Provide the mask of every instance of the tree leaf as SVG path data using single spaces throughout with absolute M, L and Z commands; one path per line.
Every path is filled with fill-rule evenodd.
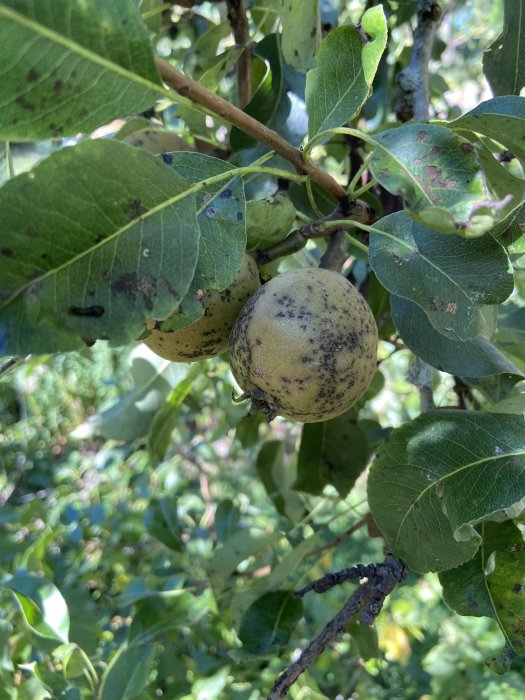
M 184 382 L 191 369 L 189 363 L 174 363 L 159 357 L 142 344 L 131 353 L 130 362 L 134 385 L 133 389 L 121 396 L 115 404 L 88 419 L 75 430 L 74 435 L 79 438 L 85 438 L 96 433 L 111 439 L 131 441 L 147 435 L 152 423 L 168 397 L 175 387 Z
M 268 66 L 267 72 L 258 89 L 244 110 L 248 114 L 266 125 L 270 123 L 277 110 L 282 96 L 284 81 L 283 62 L 279 37 L 275 34 L 270 34 L 260 41 L 252 50 L 255 56 L 262 58 Z M 236 151 L 251 147 L 256 145 L 256 140 L 246 134 L 236 127 L 232 127 L 230 134 L 230 145 Z
M 243 181 L 233 174 L 232 179 L 206 186 L 197 193 L 197 219 L 200 231 L 199 255 L 194 277 L 186 296 L 182 301 L 175 315 L 160 326 L 161 330 L 172 330 L 181 328 L 199 319 L 203 313 L 203 306 L 197 299 L 197 291 L 212 289 L 223 290 L 232 282 L 241 266 L 246 248 L 246 207 Z M 195 184 L 213 176 L 221 175 L 235 169 L 234 166 L 220 159 L 197 153 L 178 152 L 164 155 L 163 160 L 190 183 Z
M 283 443 L 276 440 L 272 440 L 263 443 L 257 456 L 256 469 L 269 497 L 270 497 L 279 513 L 297 523 L 304 513 L 304 507 L 300 499 L 292 490 L 292 482 L 296 472 L 290 473 L 284 464 Z
M 101 700 L 127 700 L 133 698 L 146 687 L 155 656 L 155 644 L 133 644 L 129 646 L 122 646 L 113 657 L 106 669 L 102 678 L 99 695 Z
M 507 670 L 513 657 L 525 653 L 525 590 L 523 576 L 525 569 L 525 544 L 522 533 L 511 521 L 498 523 L 490 522 L 483 524 L 480 530 L 482 544 L 473 559 L 457 568 L 441 573 L 439 577 L 443 588 L 443 596 L 448 605 L 461 615 L 491 617 L 497 621 L 505 638 L 505 649 L 499 661 L 491 660 L 494 670 Z
M 297 478 L 293 486 L 294 489 L 319 495 L 326 484 L 333 484 L 341 497 L 345 498 L 359 476 L 366 466 L 370 451 L 366 436 L 357 424 L 355 412 L 351 411 L 329 421 L 312 424 L 305 424 L 302 429 L 301 442 L 298 458 Z
M 293 630 L 302 615 L 303 607 L 302 600 L 294 598 L 291 591 L 274 591 L 265 594 L 252 603 L 243 616 L 239 632 L 239 637 L 246 652 L 257 655 L 274 654 L 281 650 L 288 643 Z
M 508 95 L 518 95 L 525 84 L 525 0 L 504 0 L 504 23 L 503 30 L 485 53 L 483 59 L 483 69 L 495 96 Z
M 392 293 L 414 302 L 424 311 L 433 327 L 440 333 L 456 341 L 474 338 L 484 332 L 487 325 L 482 306 L 502 303 L 513 291 L 513 277 L 506 254 L 502 246 L 490 236 L 472 240 L 466 240 L 458 236 L 443 236 L 413 221 L 402 212 L 397 212 L 380 220 L 374 225 L 370 241 L 370 263 L 380 282 Z
M 236 531 L 215 549 L 213 559 L 210 563 L 211 578 L 216 588 L 221 589 L 228 578 L 242 561 L 260 552 L 277 541 L 282 536 L 280 532 L 268 532 L 255 528 L 249 528 L 244 530 Z
M 307 73 L 306 88 L 306 103 L 309 120 L 309 137 L 312 138 L 319 133 L 340 126 L 355 117 L 359 112 L 369 93 L 369 87 L 365 80 L 361 55 L 364 42 L 356 28 L 346 26 L 333 29 L 322 42 L 318 54 L 318 66 Z
M 199 228 L 196 217 L 195 195 L 185 180 L 154 156 L 121 143 L 108 140 L 90 140 L 72 148 L 64 148 L 40 163 L 34 170 L 11 179 L 0 190 L 2 264 L 0 268 L 0 355 L 23 353 L 41 353 L 75 349 L 98 338 L 110 339 L 113 344 L 124 344 L 140 336 L 147 318 L 167 316 L 185 295 L 194 276 L 199 246 Z
M 406 212 L 420 223 L 442 233 L 457 233 L 466 237 L 478 237 L 487 232 L 501 216 L 499 211 L 505 204 L 491 200 L 485 185 L 477 153 L 471 145 L 443 126 L 427 124 L 411 123 L 395 129 L 389 129 L 375 136 L 374 140 L 376 144 L 370 164 L 371 174 L 389 191 L 404 198 Z
M 181 538 L 182 530 L 179 521 L 177 510 L 177 499 L 165 496 L 158 499 L 153 499 L 149 504 L 144 520 L 145 527 L 148 533 L 167 547 L 174 551 L 182 551 Z
M 444 372 L 465 377 L 479 377 L 497 374 L 506 374 L 521 375 L 520 371 L 487 337 L 480 335 L 465 341 L 454 340 L 443 335 L 434 329 L 424 311 L 410 300 L 391 295 L 390 300 L 392 319 L 403 341 L 412 352 L 430 365 Z M 516 382 L 520 376 L 516 376 Z
M 152 106 L 158 98 L 169 95 L 160 84 L 146 30 L 140 20 L 133 0 L 88 0 L 84 2 L 77 0 L 1 0 L 0 5 L 0 64 L 4 67 L 2 108 L 0 112 L 0 132 L 4 138 L 15 140 L 32 140 L 71 135 L 90 130 L 115 118 L 138 113 Z
M 362 47 L 362 58 L 364 77 L 368 86 L 372 85 L 379 63 L 387 44 L 388 28 L 383 6 L 377 6 L 368 8 L 361 19 L 361 25 L 362 29 L 371 39 Z
M 68 642 L 70 620 L 69 613 L 65 600 L 56 586 L 50 581 L 44 578 L 26 574 L 19 574 L 4 582 L 4 586 L 12 591 L 17 599 L 25 622 L 31 630 L 39 636 L 63 642 Z
M 425 413 L 391 433 L 388 441 L 380 448 L 378 458 L 371 467 L 368 485 L 368 498 L 373 517 L 395 555 L 404 560 L 409 568 L 419 572 L 446 570 L 460 565 L 472 558 L 479 546 L 481 539 L 474 526 L 499 511 L 512 506 L 525 497 L 525 423 L 522 417 L 512 415 L 480 413 L 456 410 L 442 411 L 437 410 Z
M 163 460 L 170 443 L 172 433 L 176 425 L 179 418 L 179 410 L 182 404 L 192 389 L 196 381 L 205 371 L 206 364 L 203 362 L 192 363 L 186 374 L 170 393 L 165 404 L 155 416 L 149 430 L 148 439 L 148 449 L 152 458 L 159 461 Z
M 473 109 L 457 119 L 448 123 L 448 128 L 458 131 L 467 131 L 485 135 L 506 146 L 516 157 L 525 158 L 525 97 L 510 95 L 501 97 L 497 97 L 481 103 Z
M 268 248 L 284 239 L 288 234 L 294 222 L 296 211 L 292 203 L 288 198 L 277 195 L 271 198 L 247 201 L 246 208 L 247 249 L 252 250 Z
M 282 12 L 282 39 L 283 55 L 287 63 L 298 71 L 305 73 L 316 64 L 315 57 L 321 38 L 321 22 L 319 0 L 286 0 Z

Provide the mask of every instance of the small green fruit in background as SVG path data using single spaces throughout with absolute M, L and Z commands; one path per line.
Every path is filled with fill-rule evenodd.
M 258 269 L 253 257 L 247 253 L 244 258 L 240 269 L 230 286 L 221 292 L 213 289 L 205 291 L 201 299 L 205 313 L 199 320 L 181 329 L 169 332 L 164 332 L 153 329 L 144 342 L 153 352 L 166 359 L 176 362 L 189 362 L 213 357 L 225 351 L 228 346 L 228 337 L 236 317 L 249 297 L 261 287 Z
M 270 419 L 277 415 L 307 423 L 329 420 L 345 412 L 362 396 L 376 371 L 378 336 L 376 323 L 370 308 L 359 292 L 339 273 L 319 268 L 304 268 L 287 272 L 272 279 L 250 298 L 238 316 L 230 335 L 230 360 L 232 371 L 240 387 L 253 401 L 253 409 L 264 409 Z

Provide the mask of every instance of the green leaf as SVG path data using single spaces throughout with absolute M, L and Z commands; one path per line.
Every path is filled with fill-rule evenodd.
M 230 499 L 225 499 L 220 501 L 215 511 L 214 524 L 214 529 L 219 541 L 224 541 L 236 531 L 240 518 L 240 508 Z
M 315 57 L 321 38 L 321 24 L 319 0 L 286 0 L 282 12 L 282 37 L 283 55 L 287 63 L 298 71 L 305 73 L 311 68 L 315 66 Z
M 492 405 L 490 408 L 490 413 L 501 413 L 514 414 L 522 416 L 525 418 L 525 389 L 521 390 L 516 389 L 515 392 L 506 398 Z
M 376 144 L 370 164 L 372 175 L 389 191 L 404 198 L 406 212 L 420 223 L 442 233 L 457 233 L 466 237 L 478 237 L 490 230 L 501 216 L 500 210 L 506 202 L 491 201 L 485 185 L 477 153 L 471 145 L 445 127 L 428 124 L 411 123 L 395 129 L 389 129 L 375 136 L 374 140 Z
M 294 628 L 302 615 L 303 609 L 303 601 L 293 597 L 292 592 L 283 590 L 266 593 L 251 604 L 242 619 L 239 633 L 239 637 L 246 652 L 256 655 L 276 654 L 288 644 Z
M 333 29 L 322 42 L 318 54 L 318 66 L 307 74 L 306 87 L 306 103 L 309 120 L 309 137 L 311 138 L 324 131 L 338 127 L 355 117 L 359 112 L 369 93 L 369 87 L 365 80 L 361 55 L 364 43 L 357 29 L 346 26 Z
M 501 220 L 497 226 L 490 232 L 496 238 L 499 230 L 504 231 L 515 216 L 517 211 L 522 205 L 525 189 L 525 180 L 514 176 L 497 160 L 482 141 L 477 148 L 478 155 L 483 169 L 488 187 L 497 199 L 501 201 L 506 198 L 509 202 L 501 208 L 500 216 Z
M 186 374 L 176 386 L 172 390 L 165 404 L 155 416 L 151 425 L 148 436 L 148 447 L 151 457 L 159 461 L 163 460 L 170 443 L 172 433 L 176 425 L 179 418 L 179 410 L 185 399 L 192 389 L 196 381 L 205 371 L 206 364 L 202 362 L 192 363 Z
M 517 655 L 525 653 L 525 584 L 524 580 L 525 562 L 525 544 L 522 533 L 511 521 L 497 523 L 490 522 L 483 524 L 480 530 L 482 544 L 473 559 L 459 567 L 440 574 L 439 578 L 443 588 L 443 598 L 459 615 L 492 617 L 497 621 L 505 638 L 505 649 L 499 661 L 491 660 L 494 670 L 507 670 L 511 660 Z
M 296 213 L 295 208 L 289 199 L 280 195 L 259 200 L 251 200 L 246 203 L 246 216 L 247 250 L 265 249 L 284 239 L 288 234 L 294 222 Z
M 270 123 L 276 112 L 283 92 L 284 81 L 283 62 L 279 36 L 275 34 L 270 34 L 260 41 L 252 50 L 254 55 L 263 59 L 267 66 L 267 71 L 259 87 L 251 100 L 243 110 L 249 115 L 266 125 Z M 236 127 L 232 127 L 230 134 L 230 145 L 236 151 L 255 146 L 257 141 Z
M 304 507 L 298 496 L 291 490 L 294 473 L 290 473 L 284 464 L 283 443 L 276 440 L 264 442 L 256 459 L 256 469 L 269 497 L 270 497 L 279 513 L 293 521 L 298 521 L 304 513 Z
M 362 30 L 372 39 L 362 47 L 362 58 L 364 77 L 368 86 L 372 85 L 379 63 L 387 44 L 388 28 L 383 6 L 377 6 L 368 8 L 361 19 L 361 24 Z
M 182 551 L 181 538 L 182 531 L 177 512 L 177 499 L 164 496 L 159 499 L 153 499 L 149 504 L 144 520 L 145 527 L 148 533 L 170 549 L 174 551 Z
M 129 125 L 129 129 L 133 128 L 132 119 L 117 135 L 118 140 L 138 148 L 145 150 L 149 153 L 156 155 L 167 152 L 176 151 L 192 151 L 191 146 L 178 134 L 168 130 L 160 128 L 143 128 L 135 130 L 131 133 L 120 133 Z
M 378 458 L 371 467 L 368 485 L 368 500 L 373 517 L 395 555 L 404 560 L 408 567 L 418 572 L 446 570 L 461 565 L 473 557 L 479 547 L 481 539 L 474 526 L 499 511 L 512 506 L 525 497 L 525 423 L 522 417 L 502 414 L 487 414 L 456 410 L 442 411 L 437 410 L 425 413 L 391 433 L 388 441 L 380 448 Z
M 483 59 L 483 69 L 495 96 L 508 95 L 518 95 L 525 84 L 525 0 L 504 0 L 504 23 L 503 30 L 486 52 Z
M 0 112 L 0 134 L 5 138 L 16 140 L 32 140 L 71 135 L 91 130 L 116 118 L 138 113 L 151 107 L 157 99 L 168 94 L 160 84 L 146 30 L 139 18 L 133 0 L 87 0 L 83 2 L 76 0 L 1 0 L 0 5 L 0 62 L 5 72 L 2 81 L 2 108 Z
M 192 699 L 199 700 L 218 700 L 218 698 L 223 697 L 222 693 L 228 681 L 228 677 L 230 674 L 230 666 L 222 667 L 215 673 L 210 676 L 197 680 L 192 687 Z
M 203 306 L 197 299 L 199 290 L 216 289 L 222 291 L 232 282 L 241 266 L 246 248 L 246 219 L 244 185 L 241 179 L 233 175 L 231 179 L 226 178 L 221 182 L 203 187 L 197 194 L 197 219 L 200 230 L 200 241 L 199 254 L 194 278 L 186 296 L 181 303 L 175 315 L 159 327 L 163 330 L 172 330 L 181 328 L 199 319 L 203 313 Z M 196 184 L 209 178 L 227 173 L 235 168 L 230 164 L 217 158 L 197 153 L 178 152 L 164 155 L 163 160 L 171 166 L 175 172 L 182 176 L 191 184 Z
M 351 411 L 332 420 L 303 426 L 298 461 L 297 478 L 294 484 L 294 489 L 319 495 L 326 484 L 333 484 L 341 497 L 345 498 L 359 476 L 366 466 L 369 455 L 369 446 L 365 435 L 357 424 L 355 413 Z
M 0 621 L 0 671 L 6 671 L 12 673 L 14 670 L 14 666 L 12 660 L 10 648 L 10 641 L 13 630 L 13 627 L 8 620 L 2 618 Z
M 467 131 L 485 135 L 504 145 L 517 157 L 525 158 L 525 97 L 511 95 L 509 96 L 497 97 L 481 103 L 476 107 L 461 117 L 449 123 L 448 128 L 458 131 Z
M 499 243 L 489 236 L 473 240 L 467 240 L 458 236 L 445 237 L 413 221 L 402 212 L 397 212 L 382 219 L 374 225 L 370 241 L 370 263 L 379 280 L 391 293 L 414 302 L 425 312 L 431 325 L 440 333 L 456 341 L 474 338 L 485 331 L 486 323 L 483 306 L 502 303 L 511 293 L 513 288 L 513 277 L 505 251 Z
M 146 320 L 154 315 L 163 318 L 172 311 L 187 292 L 194 275 L 199 247 L 199 228 L 196 217 L 195 195 L 185 180 L 154 156 L 124 144 L 108 140 L 92 140 L 57 152 L 38 165 L 34 170 L 11 179 L 0 190 L 0 236 L 3 256 L 0 268 L 0 354 L 39 353 L 78 349 L 84 341 L 90 344 L 97 338 L 109 339 L 114 344 L 124 344 L 140 336 Z
M 50 581 L 44 578 L 23 574 L 19 574 L 4 582 L 4 586 L 13 592 L 19 604 L 25 622 L 30 629 L 39 636 L 63 642 L 68 642 L 70 620 L 69 613 L 65 600 L 56 586 Z
M 428 317 L 421 308 L 411 301 L 392 295 L 390 299 L 392 318 L 402 340 L 413 353 L 435 368 L 448 373 L 465 377 L 479 377 L 498 374 L 506 374 L 521 375 L 520 371 L 487 337 L 480 335 L 465 341 L 454 340 L 439 333 L 431 324 Z
M 117 402 L 79 426 L 74 433 L 76 437 L 85 438 L 96 433 L 112 439 L 129 441 L 146 436 L 153 421 L 173 389 L 185 380 L 190 370 L 191 365 L 186 363 L 174 363 L 157 356 L 144 345 L 140 345 L 133 352 L 130 358 L 131 372 L 134 382 L 134 388 L 121 396 Z
M 136 644 L 129 646 L 121 646 L 106 669 L 102 678 L 99 696 L 101 700 L 127 700 L 132 698 L 143 690 L 147 685 L 155 657 L 155 644 Z
M 10 155 L 10 145 L 8 141 L 4 142 L 0 141 L 0 185 L 10 178 L 10 167 L 9 163 Z
M 277 541 L 281 536 L 280 532 L 269 532 L 256 528 L 250 528 L 235 532 L 215 549 L 213 558 L 210 564 L 211 578 L 215 587 L 221 589 L 228 577 L 234 572 L 238 565 L 246 559 L 259 553 Z

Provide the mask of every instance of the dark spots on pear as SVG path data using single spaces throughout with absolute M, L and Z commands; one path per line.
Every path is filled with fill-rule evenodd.
M 143 206 L 142 202 L 138 199 L 134 198 L 127 203 L 127 212 L 131 221 L 138 218 L 147 212 L 147 208 Z
M 105 312 L 104 306 L 99 305 L 94 305 L 87 307 L 71 306 L 68 311 L 69 314 L 76 316 L 83 317 L 100 318 Z
M 34 82 L 38 80 L 39 78 L 39 74 L 36 70 L 35 68 L 31 68 L 26 75 L 26 80 L 30 82 Z
M 0 249 L 0 254 L 5 257 L 12 257 L 13 253 L 12 249 L 5 247 L 1 248 Z

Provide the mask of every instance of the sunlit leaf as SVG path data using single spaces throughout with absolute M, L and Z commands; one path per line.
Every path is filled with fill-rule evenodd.
M 282 12 L 282 33 L 283 55 L 287 63 L 299 71 L 304 72 L 315 66 L 315 55 L 321 39 L 321 22 L 319 6 L 319 0 L 286 0 Z
M 17 599 L 26 624 L 38 635 L 63 642 L 67 642 L 70 624 L 68 608 L 62 595 L 53 583 L 47 579 L 27 574 L 19 574 L 5 581 L 4 586 L 12 591 Z
M 107 667 L 102 678 L 99 695 L 100 700 L 127 700 L 136 696 L 147 684 L 155 656 L 155 646 L 151 644 L 134 644 L 130 646 L 121 646 Z
M 525 0 L 504 0 L 504 24 L 502 32 L 491 45 L 485 54 L 483 60 L 483 68 L 495 96 L 508 95 L 519 95 L 521 90 L 525 85 Z
M 364 77 L 367 84 L 371 86 L 378 68 L 381 57 L 386 47 L 388 33 L 387 22 L 383 6 L 378 6 L 368 8 L 365 12 L 361 20 L 361 26 L 363 31 L 370 37 L 370 41 L 365 44 L 362 49 L 362 57 Z

